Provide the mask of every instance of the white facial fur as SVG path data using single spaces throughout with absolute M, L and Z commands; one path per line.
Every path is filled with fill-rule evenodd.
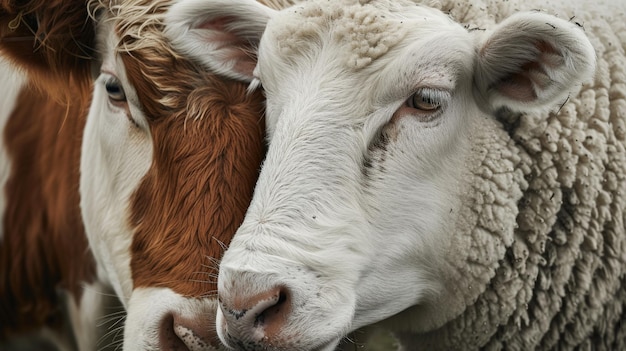
M 138 303 L 136 295 L 144 295 L 142 289 L 134 290 L 130 265 L 133 230 L 129 225 L 130 209 L 130 198 L 152 163 L 152 142 L 147 124 L 133 88 L 128 82 L 122 62 L 115 50 L 118 39 L 109 21 L 101 21 L 98 29 L 102 63 L 99 75 L 95 82 L 93 98 L 84 133 L 82 149 L 80 186 L 82 215 L 90 245 L 96 259 L 99 279 L 111 285 L 127 311 L 127 319 L 124 325 L 124 330 L 133 330 L 137 333 L 124 338 L 123 350 L 144 349 L 149 345 L 156 348 L 158 339 L 152 336 L 158 334 L 160 319 L 145 320 L 144 314 L 150 313 L 163 315 L 175 304 L 169 306 L 163 304 L 146 309 Z M 127 105 L 117 105 L 109 99 L 105 84 L 111 79 L 117 79 L 123 88 L 127 99 Z
M 130 205 L 128 200 L 151 165 L 152 147 L 151 139 L 132 87 L 127 82 L 123 65 L 114 50 L 117 40 L 113 28 L 99 28 L 99 41 L 102 58 L 101 73 L 95 83 L 93 98 L 84 133 L 82 149 L 80 188 L 82 213 L 89 242 L 98 263 L 99 277 L 111 284 L 126 308 L 133 288 L 130 266 L 130 247 L 134 231 L 128 225 Z M 128 110 L 112 103 L 109 99 L 105 86 L 107 79 L 118 79 L 124 88 L 128 101 Z M 106 27 L 110 26 L 109 22 L 103 20 L 100 26 Z M 131 122 L 131 117 L 140 127 Z
M 19 93 L 24 83 L 24 78 L 21 73 L 17 70 L 8 62 L 4 59 L 0 59 L 0 76 L 5 77 L 9 77 L 9 79 L 5 84 L 4 92 L 0 97 L 0 130 L 3 130 L 12 112 Z M 10 173 L 10 161 L 5 150 L 5 145 L 0 143 L 0 188 L 4 189 Z M 1 223 L 5 209 L 6 201 L 4 191 L 0 195 L 0 241 L 2 240 L 4 227 Z
M 471 96 L 472 42 L 466 32 L 443 15 L 426 10 L 405 19 L 415 28 L 393 52 L 356 71 L 344 57 L 337 54 L 345 44 L 333 42 L 331 33 L 322 33 L 323 46 L 282 59 L 274 32 L 285 32 L 269 23 L 260 47 L 257 72 L 268 97 L 268 128 L 271 132 L 270 149 L 247 217 L 223 259 L 220 268 L 220 291 L 225 300 L 229 301 L 232 281 L 240 289 L 252 291 L 283 283 L 294 293 L 293 305 L 306 304 L 306 308 L 294 309 L 291 316 L 293 325 L 286 326 L 285 335 L 300 333 L 305 324 L 307 332 L 300 341 L 311 346 L 319 340 L 338 342 L 343 333 L 386 318 L 416 304 L 428 303 L 442 288 L 440 267 L 454 228 L 454 222 L 447 220 L 449 212 L 458 212 L 460 188 L 457 169 L 462 168 L 467 145 L 465 134 L 473 116 L 479 115 L 478 107 L 467 105 L 464 97 Z M 444 108 L 434 115 L 419 115 L 403 106 L 411 94 L 422 89 L 439 97 Z M 274 274 L 259 273 L 257 280 L 247 288 L 236 284 L 250 267 L 263 267 Z M 309 273 L 303 278 L 284 279 L 295 266 Z M 459 53 L 451 57 L 448 44 Z M 448 318 L 444 309 L 438 318 Z
M 175 293 L 170 289 L 162 288 L 141 288 L 134 291 L 129 302 L 130 306 L 126 323 L 125 333 L 124 350 L 135 350 L 160 349 L 157 343 L 162 334 L 160 330 L 161 322 L 167 314 L 174 314 L 184 319 L 192 320 L 202 316 L 213 316 L 217 308 L 217 302 L 215 298 L 189 299 Z M 196 348 L 190 347 L 190 351 L 215 350 L 209 345 L 196 343 Z M 188 345 L 194 344 L 190 341 Z M 186 334 L 193 334 L 192 331 Z

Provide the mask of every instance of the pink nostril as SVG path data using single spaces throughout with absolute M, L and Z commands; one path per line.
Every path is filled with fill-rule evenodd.
M 221 309 L 224 315 L 227 326 L 229 336 L 235 340 L 248 341 L 270 340 L 281 331 L 287 320 L 291 307 L 289 294 L 287 289 L 283 287 L 277 287 L 269 291 L 251 296 L 237 296 L 227 301 L 222 301 Z
M 209 331 L 213 329 L 206 325 L 208 320 L 204 320 L 204 315 L 202 320 L 196 321 L 191 319 L 187 319 L 175 314 L 168 314 L 162 321 L 159 338 L 161 349 L 177 351 L 203 351 L 216 350 L 218 346 L 211 343 L 218 339 L 215 333 Z
M 263 327 L 267 334 L 269 329 L 280 329 L 285 319 L 287 311 L 289 307 L 287 301 L 288 295 L 284 289 L 279 289 L 279 290 L 268 303 L 261 303 L 254 311 L 259 313 L 255 316 L 254 327 Z

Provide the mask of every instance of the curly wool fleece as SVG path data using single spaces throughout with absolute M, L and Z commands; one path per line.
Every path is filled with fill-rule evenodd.
M 583 27 L 597 52 L 598 62 L 595 79 L 582 87 L 581 91 L 552 113 L 515 115 L 501 111 L 496 123 L 488 121 L 476 128 L 472 165 L 462 213 L 458 216 L 459 233 L 453 237 L 459 242 L 451 246 L 471 248 L 463 252 L 451 252 L 461 264 L 455 269 L 466 274 L 465 281 L 459 281 L 457 287 L 465 297 L 466 307 L 458 317 L 435 330 L 421 335 L 398 335 L 399 339 L 416 350 L 529 350 L 568 349 L 626 350 L 626 127 L 626 18 L 624 2 L 604 6 L 596 3 L 575 4 L 570 2 L 479 0 L 470 1 L 443 0 L 431 5 L 440 9 L 471 30 L 487 30 L 517 11 L 539 9 L 569 20 Z
M 359 2 L 336 0 L 331 2 L 308 2 L 291 8 L 292 15 L 299 17 L 293 23 L 284 25 L 281 32 L 277 33 L 276 40 L 281 45 L 281 53 L 285 56 L 294 55 L 315 42 L 318 35 L 324 25 L 331 23 L 338 18 L 350 18 L 352 21 L 346 21 L 344 26 L 334 28 L 332 32 L 336 40 L 343 43 L 351 48 L 349 56 L 345 58 L 346 66 L 356 69 L 364 68 L 374 60 L 388 52 L 390 48 L 397 44 L 403 37 L 407 28 L 396 21 L 373 15 L 370 8 L 361 5 L 369 1 L 364 0 Z

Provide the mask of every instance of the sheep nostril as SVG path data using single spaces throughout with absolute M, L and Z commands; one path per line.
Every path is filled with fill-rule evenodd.
M 237 296 L 230 300 L 240 302 L 230 305 L 224 302 L 221 307 L 225 319 L 224 324 L 232 341 L 236 344 L 238 340 L 266 341 L 271 340 L 279 334 L 286 324 L 291 308 L 291 300 L 289 292 L 285 287 L 280 286 L 265 292 L 248 296 Z
M 280 315 L 281 311 L 287 308 L 287 304 L 288 296 L 285 290 L 281 289 L 278 293 L 278 295 L 275 303 L 264 310 L 257 315 L 254 322 L 254 327 L 277 327 L 272 325 L 275 324 L 277 319 L 281 319 L 276 315 Z M 277 322 L 280 323 L 281 321 Z

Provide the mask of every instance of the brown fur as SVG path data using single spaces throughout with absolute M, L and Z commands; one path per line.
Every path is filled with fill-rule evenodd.
M 216 266 L 212 260 L 219 257 L 240 223 L 249 203 L 264 151 L 263 99 L 261 93 L 247 94 L 243 84 L 223 81 L 176 54 L 162 36 L 160 22 L 148 20 L 149 15 L 138 13 L 149 7 L 155 7 L 147 13 L 162 13 L 169 4 L 165 0 L 132 4 L 132 0 L 113 7 L 113 12 L 120 11 L 117 26 L 122 42 L 120 49 L 130 82 L 134 85 L 149 123 L 154 145 L 154 159 L 150 169 L 132 198 L 130 220 L 136 231 L 133 240 L 131 265 L 134 287 L 168 287 L 181 294 L 196 297 L 210 295 L 215 289 Z M 5 239 L 0 248 L 0 321 L 0 340 L 12 334 L 58 322 L 60 310 L 56 289 L 61 287 L 80 297 L 80 282 L 94 278 L 94 262 L 88 249 L 79 215 L 78 179 L 80 144 L 90 96 L 93 31 L 85 2 L 52 0 L 30 1 L 16 5 L 14 1 L 0 0 L 0 51 L 29 73 L 31 86 L 23 92 L 3 134 L 13 166 L 6 190 L 8 207 L 4 219 Z M 18 17 L 20 25 L 14 32 L 8 29 L 9 22 Z M 138 5 L 136 17 L 127 5 Z
M 120 22 L 123 46 L 136 49 L 122 55 L 125 66 L 150 121 L 151 134 L 154 141 L 154 159 L 151 167 L 132 200 L 132 223 L 136 230 L 133 241 L 131 265 L 134 287 L 168 287 L 183 295 L 196 297 L 210 295 L 215 291 L 217 268 L 211 259 L 219 258 L 242 220 L 250 201 L 264 151 L 263 99 L 260 93 L 248 95 L 244 84 L 225 81 L 207 73 L 201 68 L 173 53 L 164 40 L 160 40 L 161 27 L 159 23 L 142 28 L 143 34 L 139 35 L 131 29 L 132 25 Z M 140 35 L 142 46 L 135 45 Z
M 89 16 L 86 0 L 32 0 L 28 1 L 0 0 L 0 49 L 4 55 L 26 70 L 33 82 L 45 89 L 49 93 L 54 93 L 56 98 L 71 100 L 69 89 L 58 89 L 59 82 L 69 85 L 75 84 L 81 86 L 83 91 L 90 89 L 90 70 L 94 55 L 94 25 Z
M 70 107 L 59 104 L 39 91 L 27 87 L 20 94 L 16 107 L 3 132 L 3 138 L 12 162 L 11 171 L 5 191 L 7 198 L 7 207 L 4 216 L 4 236 L 0 250 L 0 316 L 3 326 L 0 330 L 0 340 L 11 334 L 23 332 L 45 325 L 55 325 L 60 322 L 60 309 L 57 289 L 61 288 L 72 293 L 76 300 L 81 296 L 81 283 L 91 281 L 95 274 L 95 264 L 89 251 L 80 216 L 78 187 L 80 146 L 88 95 L 81 102 Z M 76 94 L 79 101 L 81 94 Z
M 42 0 L 23 1 L 0 0 L 0 52 L 28 74 L 30 83 L 20 94 L 16 106 L 3 132 L 3 140 L 12 163 L 11 172 L 5 190 L 7 205 L 3 220 L 4 238 L 0 247 L 0 321 L 0 341 L 14 334 L 35 330 L 44 325 L 54 328 L 60 327 L 62 308 L 57 289 L 69 291 L 77 303 L 81 295 L 81 283 L 92 281 L 95 275 L 95 262 L 89 250 L 80 217 L 78 185 L 81 137 L 90 96 L 92 48 L 95 33 L 84 1 Z

